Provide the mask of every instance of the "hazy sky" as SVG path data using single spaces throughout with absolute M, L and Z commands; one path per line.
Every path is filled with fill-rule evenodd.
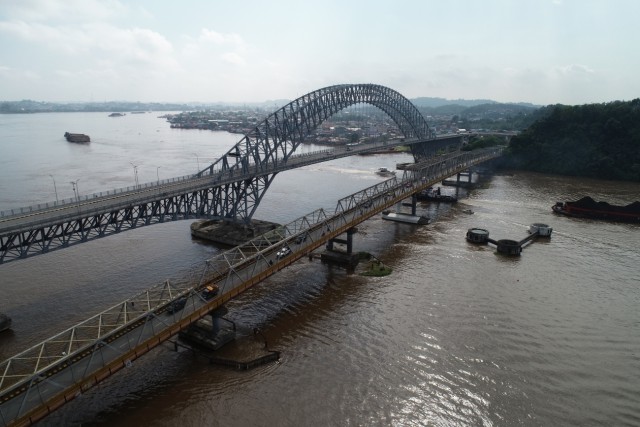
M 491 99 L 504 102 L 583 104 L 640 98 L 640 0 L 631 0 L 251 0 L 0 0 L 0 100 L 76 101 L 245 102 L 295 98 L 320 87 L 344 83 L 374 83 L 391 87 L 409 98 L 422 96 L 455 99 Z

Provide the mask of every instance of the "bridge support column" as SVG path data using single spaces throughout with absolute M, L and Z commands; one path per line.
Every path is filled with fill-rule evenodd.
M 467 175 L 468 177 L 467 183 L 470 184 L 472 183 L 472 171 L 470 170 L 466 170 L 468 171 L 460 172 L 458 173 L 456 179 L 456 183 L 459 187 L 459 185 L 461 181 L 461 176 Z
M 417 208 L 417 194 L 414 193 L 411 198 L 411 215 L 416 216 Z
M 211 323 L 210 338 L 215 339 L 221 331 L 220 319 L 228 313 L 228 311 L 225 306 L 221 306 L 221 307 L 217 309 L 210 312 L 209 314 L 211 317 Z
M 348 247 L 346 253 L 350 255 L 353 251 L 353 234 L 357 233 L 357 228 L 353 227 L 346 231 L 346 239 L 336 238 L 331 239 L 327 242 L 326 249 L 330 251 L 334 251 L 334 243 L 344 244 Z

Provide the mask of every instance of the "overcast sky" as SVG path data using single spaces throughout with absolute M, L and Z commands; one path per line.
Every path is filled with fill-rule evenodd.
M 210 102 L 246 102 L 296 98 L 321 87 L 344 83 L 374 83 L 387 86 L 410 98 L 422 96 L 452 99 L 490 99 L 502 102 L 529 102 L 537 104 L 581 104 L 640 98 L 640 1 L 634 0 L 253 0 L 0 0 L 0 100 L 79 101 Z

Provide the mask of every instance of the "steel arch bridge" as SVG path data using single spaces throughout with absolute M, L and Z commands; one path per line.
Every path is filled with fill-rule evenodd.
M 323 122 L 336 113 L 352 105 L 363 103 L 370 104 L 384 111 L 396 124 L 405 138 L 424 140 L 430 140 L 435 138 L 425 119 L 414 105 L 401 94 L 387 87 L 373 84 L 341 84 L 327 87 L 311 92 L 296 99 L 270 115 L 265 119 L 217 161 L 197 175 L 215 174 L 221 166 L 223 173 L 228 171 L 246 173 L 256 164 L 261 171 L 277 169 L 278 163 L 285 163 L 305 138 Z M 249 222 L 277 173 L 258 174 L 250 179 L 238 181 L 212 189 L 211 200 L 212 207 L 224 217 Z M 412 145 L 412 152 L 417 161 L 421 156 L 421 148 L 417 145 Z
M 409 145 L 415 160 L 420 163 L 442 149 L 461 145 L 462 139 L 460 135 L 435 136 L 420 113 L 410 101 L 394 90 L 375 84 L 346 84 L 327 87 L 307 94 L 286 105 L 267 117 L 218 160 L 194 175 L 157 182 L 55 202 L 0 213 L 0 263 L 45 253 L 143 226 L 184 219 L 204 218 L 238 222 L 251 228 L 251 220 L 262 198 L 278 173 L 286 170 L 397 145 Z M 360 103 L 367 103 L 385 112 L 397 125 L 404 136 L 404 140 L 363 144 L 351 150 L 342 147 L 305 154 L 294 154 L 296 149 L 306 137 L 323 122 L 341 110 Z

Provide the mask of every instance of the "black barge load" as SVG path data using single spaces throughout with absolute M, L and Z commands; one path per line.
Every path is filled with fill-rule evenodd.
M 573 217 L 586 218 L 621 222 L 640 223 L 640 202 L 636 201 L 626 206 L 622 206 L 612 205 L 606 202 L 597 202 L 588 195 L 574 202 L 558 202 L 551 208 L 555 213 Z
M 64 136 L 68 142 L 79 143 L 86 143 L 90 142 L 90 138 L 89 136 L 85 134 L 73 133 L 65 132 Z

